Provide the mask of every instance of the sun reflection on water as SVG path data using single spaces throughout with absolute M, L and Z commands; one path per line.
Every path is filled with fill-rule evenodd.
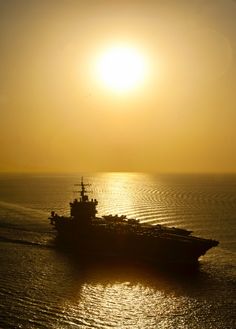
M 128 281 L 122 282 L 109 283 L 104 285 L 100 283 L 95 284 L 85 283 L 81 288 L 79 298 L 73 301 L 69 300 L 65 301 L 63 314 L 70 314 L 70 320 L 76 319 L 75 323 L 78 323 L 78 319 L 85 322 L 81 323 L 84 327 L 103 328 L 113 327 L 118 328 L 180 328 L 188 328 L 186 321 L 186 316 L 191 313 L 191 309 L 198 307 L 193 299 L 190 301 L 186 296 L 180 295 L 175 295 L 174 292 L 168 292 L 138 283 L 134 284 Z
M 150 178 L 148 174 L 124 173 L 105 173 L 100 175 L 104 180 L 103 174 L 105 177 L 106 185 L 104 186 L 104 190 L 96 191 L 98 195 L 99 203 L 98 207 L 99 215 L 110 214 L 127 215 L 131 214 L 137 207 L 138 202 L 137 197 L 138 191 L 145 186 L 145 185 Z
M 71 275 L 68 284 L 68 289 L 65 293 L 63 298 L 58 306 L 61 316 L 56 324 L 53 328 L 60 328 L 60 323 L 64 323 L 61 328 L 66 328 L 65 323 L 70 327 L 87 328 L 150 328 L 171 329 L 178 328 L 189 329 L 189 321 L 191 316 L 197 316 L 198 309 L 202 307 L 199 302 L 192 293 L 192 286 L 190 282 L 190 277 L 182 278 L 162 271 L 157 269 L 139 264 L 133 265 L 129 264 L 95 263 L 79 266 L 72 261 L 69 266 Z M 204 313 L 210 312 L 210 305 L 204 305 Z

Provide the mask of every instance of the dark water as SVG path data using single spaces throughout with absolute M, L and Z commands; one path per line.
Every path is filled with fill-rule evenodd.
M 99 199 L 99 214 L 125 214 L 153 224 L 160 223 L 192 229 L 196 235 L 219 240 L 221 244 L 207 253 L 200 261 L 200 270 L 196 273 L 182 276 L 159 269 L 136 264 L 83 264 L 76 262 L 67 254 L 57 251 L 53 245 L 54 233 L 49 224 L 47 218 L 52 209 L 65 214 L 68 212 L 68 202 L 75 197 L 73 184 L 80 181 L 80 175 L 0 175 L 0 328 L 174 328 L 231 329 L 236 328 L 236 202 L 236 176 L 231 175 L 221 176 L 156 176 L 145 174 L 105 174 L 85 175 L 85 180 L 93 185 L 87 188 L 92 192 L 91 197 Z

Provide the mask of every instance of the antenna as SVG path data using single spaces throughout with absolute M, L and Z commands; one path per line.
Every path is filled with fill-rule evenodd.
M 74 184 L 74 186 L 80 186 L 81 190 L 79 191 L 75 191 L 81 194 L 80 195 L 83 201 L 86 199 L 87 201 L 88 199 L 88 195 L 87 197 L 86 193 L 92 193 L 92 191 L 87 191 L 85 187 L 85 186 L 89 186 L 92 184 L 84 184 L 83 179 L 83 175 L 81 178 L 81 183 L 79 184 Z

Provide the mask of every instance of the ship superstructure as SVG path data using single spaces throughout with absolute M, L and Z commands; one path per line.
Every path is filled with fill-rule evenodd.
M 124 215 L 112 215 L 96 217 L 98 201 L 95 199 L 89 199 L 85 189 L 85 185 L 82 177 L 80 185 L 80 198 L 70 203 L 70 216 L 67 217 L 58 215 L 52 210 L 50 220 L 54 226 L 58 233 L 57 239 L 60 243 L 78 254 L 95 257 L 99 257 L 126 258 L 138 260 L 145 260 L 153 262 L 187 264 L 192 264 L 197 262 L 199 257 L 205 254 L 207 250 L 218 245 L 218 241 L 214 240 L 201 238 L 192 236 L 189 230 L 172 227 L 168 227 L 161 225 L 153 225 L 141 223 L 136 219 L 129 219 Z

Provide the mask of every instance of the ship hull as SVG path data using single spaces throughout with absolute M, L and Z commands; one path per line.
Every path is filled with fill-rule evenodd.
M 138 261 L 144 261 L 153 263 L 172 264 L 181 264 L 190 265 L 197 264 L 199 257 L 203 255 L 211 248 L 217 245 L 217 241 L 175 234 L 163 233 L 153 236 L 142 234 L 127 233 L 108 230 L 106 227 L 92 226 L 85 228 L 77 227 L 76 223 L 70 222 L 57 224 L 56 228 L 58 232 L 57 240 L 57 244 L 72 251 L 81 257 L 116 259 L 120 259 Z

